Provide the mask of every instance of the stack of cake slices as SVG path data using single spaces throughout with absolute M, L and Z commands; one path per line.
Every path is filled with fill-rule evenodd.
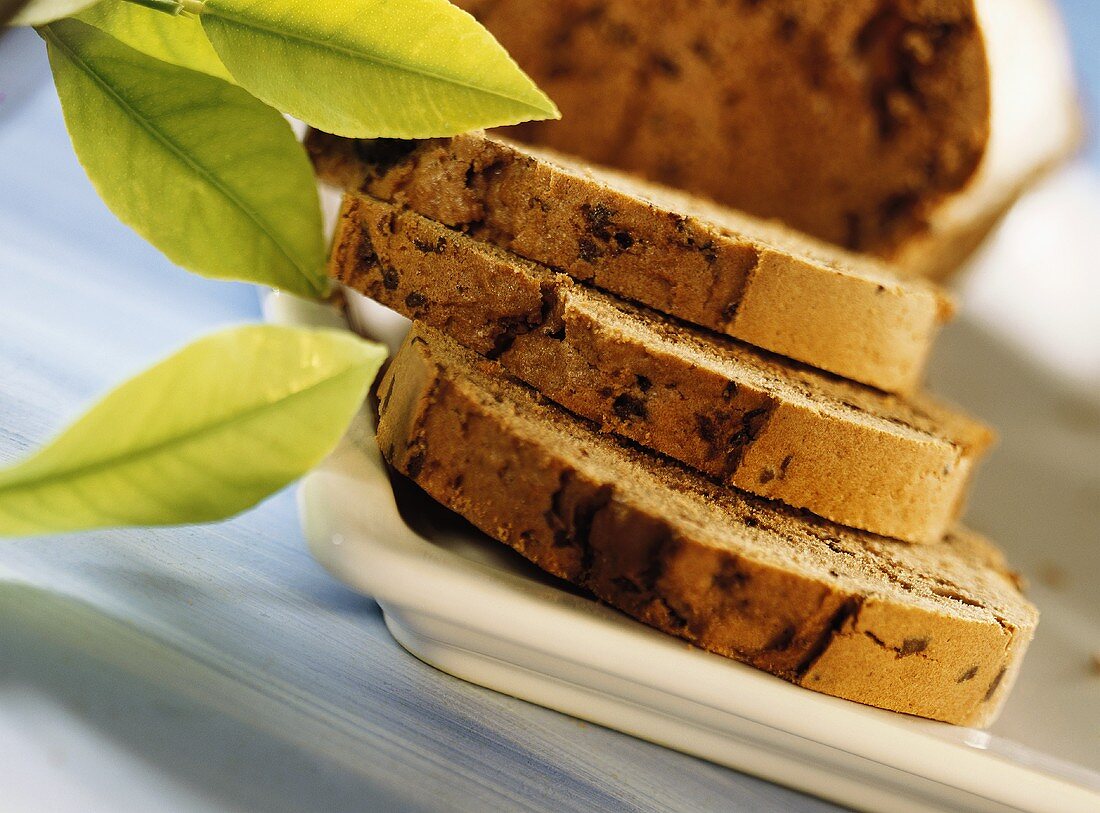
M 386 460 L 435 498 L 538 565 L 647 624 L 810 689 L 883 708 L 960 724 L 985 725 L 994 719 L 1012 684 L 1038 619 L 996 547 L 956 523 L 973 470 L 993 438 L 984 425 L 918 391 L 925 359 L 952 303 L 935 286 L 777 226 L 629 177 L 478 133 L 428 141 L 348 140 L 312 132 L 307 142 L 320 177 L 347 190 L 334 238 L 330 273 L 344 285 L 414 320 L 412 330 L 379 386 L 379 445 Z

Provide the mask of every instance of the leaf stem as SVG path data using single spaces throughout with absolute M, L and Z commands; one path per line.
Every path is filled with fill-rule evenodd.
M 168 14 L 173 16 L 177 16 L 185 9 L 184 4 L 177 0 L 126 0 L 128 2 Z

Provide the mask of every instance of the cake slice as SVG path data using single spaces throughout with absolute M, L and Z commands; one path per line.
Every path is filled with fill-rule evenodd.
M 420 215 L 362 195 L 348 195 L 339 220 L 330 273 L 346 285 L 407 316 L 439 328 L 475 351 L 499 360 L 509 371 L 564 407 L 613 431 L 686 463 L 716 479 L 854 527 L 914 542 L 938 541 L 958 513 L 975 463 L 992 439 L 986 427 L 923 396 L 905 400 L 806 368 L 718 335 L 704 332 L 575 282 L 567 276 L 451 230 Z
M 923 281 L 902 279 L 880 263 L 857 257 L 784 229 L 642 181 L 476 133 L 426 141 L 351 141 L 313 132 L 307 142 L 319 174 L 327 180 L 412 209 L 428 217 L 649 307 L 819 368 L 891 392 L 909 392 L 919 384 L 932 341 L 952 305 L 938 289 Z
M 959 724 L 983 726 L 994 720 L 1013 682 L 1038 618 L 1035 609 L 1022 597 L 999 552 L 981 537 L 957 528 L 936 545 L 911 546 L 844 528 L 717 485 L 672 463 L 602 435 L 509 378 L 500 368 L 429 328 L 416 324 L 379 386 L 379 446 L 386 459 L 435 498 L 549 572 L 582 587 L 631 616 L 709 650 L 745 662 L 807 688 L 870 705 Z
M 941 278 L 959 265 L 1023 188 L 1072 152 L 1082 132 L 1067 44 L 1052 0 L 783 0 L 732 3 L 721 0 L 460 0 L 457 4 L 475 14 L 562 109 L 561 121 L 529 123 L 506 131 L 509 136 L 633 172 L 790 225 L 850 249 L 871 252 L 923 274 Z

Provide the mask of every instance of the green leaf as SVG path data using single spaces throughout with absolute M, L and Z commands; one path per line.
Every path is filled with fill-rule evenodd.
M 381 345 L 368 343 L 343 330 L 312 330 L 261 325 L 230 329 L 199 340 L 114 390 L 45 448 L 10 469 L 0 470 L 0 536 L 19 536 L 107 527 L 192 523 L 222 519 L 246 509 L 304 474 L 333 448 L 359 406 L 386 352 Z
M 77 20 L 62 20 L 39 30 L 49 45 L 49 57 L 66 122 L 77 155 L 106 205 L 121 219 L 178 264 L 206 276 L 267 284 L 304 296 L 320 296 L 328 288 L 324 272 L 325 251 L 316 186 L 308 160 L 284 118 L 240 88 L 213 77 L 156 60 Z
M 14 16 L 10 24 L 15 25 L 38 26 L 72 15 L 95 4 L 98 0 L 33 0 Z
M 321 130 L 350 137 L 422 138 L 451 135 L 473 129 L 558 117 L 556 107 L 518 67 L 499 44 L 473 17 L 444 0 L 206 0 L 199 16 L 212 44 L 237 82 L 259 98 Z
M 95 27 L 134 49 L 154 58 L 230 81 L 231 77 L 207 39 L 197 17 L 180 14 L 174 16 L 122 0 L 103 0 L 92 7 L 76 15 L 75 18 Z

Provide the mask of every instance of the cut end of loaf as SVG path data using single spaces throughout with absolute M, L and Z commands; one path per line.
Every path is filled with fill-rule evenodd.
M 943 198 L 963 188 L 975 173 L 989 142 L 991 127 L 990 75 L 984 38 L 972 0 L 896 0 L 886 3 L 840 2 L 784 2 L 731 4 L 710 0 L 672 8 L 657 0 L 584 0 L 564 4 L 551 0 L 458 0 L 476 15 L 562 108 L 561 122 L 524 124 L 507 132 L 525 142 L 547 146 L 697 193 L 761 216 L 774 217 L 837 245 L 885 255 L 928 230 L 929 218 Z M 591 116 L 593 99 L 600 99 L 601 116 Z

